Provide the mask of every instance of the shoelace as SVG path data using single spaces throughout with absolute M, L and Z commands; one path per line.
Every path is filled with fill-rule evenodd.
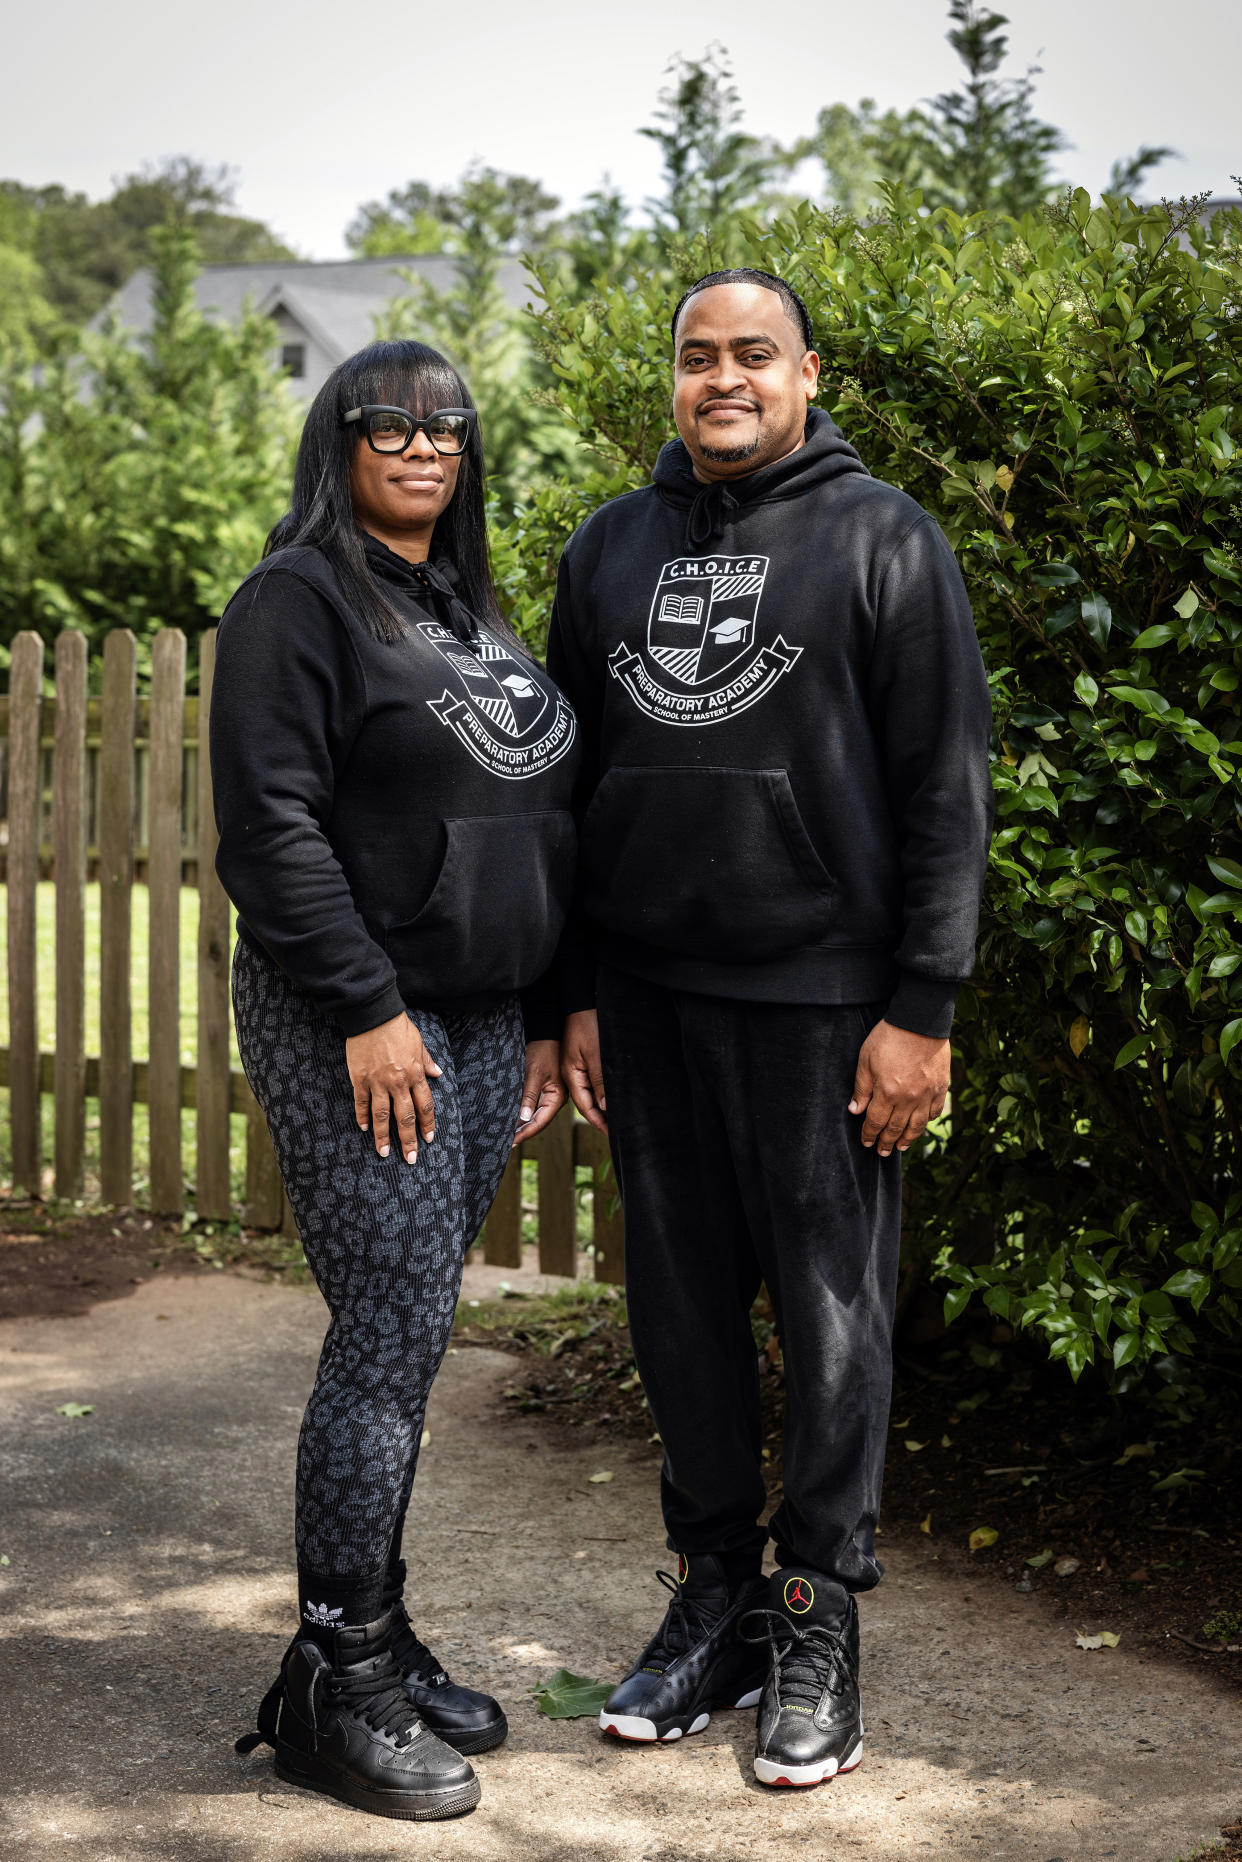
M 778 1703 L 816 1707 L 825 1691 L 839 1697 L 856 1678 L 856 1667 L 842 1632 L 817 1624 L 799 1630 L 780 1610 L 758 1609 L 746 1613 L 739 1625 L 739 1638 L 752 1644 L 769 1643 Z M 757 1631 L 748 1631 L 747 1624 L 760 1623 Z
M 403 1603 L 398 1598 L 393 1605 L 394 1611 L 390 1645 L 394 1658 L 403 1675 L 429 1686 L 449 1685 L 449 1677 L 438 1659 L 414 1632 Z
M 334 1673 L 326 1682 L 326 1693 L 333 1704 L 345 1706 L 357 1712 L 364 1723 L 373 1730 L 398 1738 L 401 1744 L 408 1744 L 424 1731 L 423 1723 L 405 1693 L 400 1672 L 389 1651 L 378 1660 L 373 1673 Z
M 673 1595 L 660 1628 L 643 1656 L 643 1667 L 662 1659 L 666 1667 L 674 1660 L 706 1637 L 719 1621 L 722 1612 L 706 1607 L 704 1601 L 697 1601 L 685 1591 L 673 1575 L 657 1569 L 656 1577 Z

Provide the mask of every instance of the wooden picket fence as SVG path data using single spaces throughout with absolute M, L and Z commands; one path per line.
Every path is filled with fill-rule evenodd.
M 13 1193 L 43 1194 L 41 1097 L 54 1100 L 53 1188 L 59 1199 L 83 1194 L 87 1099 L 99 1100 L 100 1196 L 106 1204 L 126 1207 L 134 1202 L 133 1107 L 148 1107 L 150 1162 L 147 1205 L 154 1215 L 180 1216 L 187 1205 L 182 1153 L 182 1109 L 195 1113 L 197 1158 L 192 1204 L 199 1220 L 230 1219 L 230 1114 L 246 1118 L 245 1223 L 295 1233 L 264 1121 L 241 1069 L 230 1067 L 229 904 L 213 869 L 216 842 L 207 746 L 199 744 L 199 720 L 208 718 L 215 654 L 215 629 L 201 638 L 198 699 L 185 696 L 186 640 L 179 629 L 162 629 L 153 638 L 149 699 L 137 696 L 135 636 L 119 628 L 105 638 L 101 696 L 89 698 L 86 637 L 72 629 L 58 635 L 54 653 L 55 697 L 44 697 L 44 643 L 32 632 L 13 641 L 8 698 L 0 701 L 7 809 L 0 827 L 7 891 L 9 1046 L 0 1050 L 0 1085 L 9 1088 Z M 536 1162 L 539 1266 L 544 1273 L 573 1276 L 577 1270 L 578 1171 L 589 1171 L 595 1277 L 619 1284 L 623 1277 L 622 1225 L 603 1135 L 565 1114 L 512 1159 L 486 1224 L 483 1256 L 498 1267 L 522 1265 L 522 1154 Z M 36 887 L 42 870 L 55 878 L 55 1050 L 41 1052 L 38 1029 Z M 180 917 L 183 881 L 191 875 L 198 892 L 197 1064 L 181 1062 Z M 148 1060 L 133 1060 L 131 981 L 132 891 L 144 870 L 149 897 Z M 88 849 L 100 886 L 100 1052 L 85 1052 L 86 966 L 85 909 Z

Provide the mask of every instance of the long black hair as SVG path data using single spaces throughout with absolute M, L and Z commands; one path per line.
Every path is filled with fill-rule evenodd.
M 317 547 L 329 560 L 355 613 L 375 638 L 392 643 L 404 636 L 404 626 L 370 567 L 364 549 L 364 534 L 355 517 L 350 494 L 350 468 L 354 446 L 365 443 L 356 427 L 341 427 L 343 414 L 362 404 L 398 405 L 422 418 L 439 408 L 475 406 L 463 381 L 443 354 L 415 340 L 377 341 L 345 360 L 329 376 L 310 405 L 297 452 L 291 509 L 269 533 L 263 554 L 294 545 Z M 452 563 L 460 598 L 481 621 L 510 633 L 499 607 L 489 567 L 485 518 L 485 469 L 481 434 L 476 420 L 460 463 L 454 496 L 436 522 L 431 557 L 432 563 Z

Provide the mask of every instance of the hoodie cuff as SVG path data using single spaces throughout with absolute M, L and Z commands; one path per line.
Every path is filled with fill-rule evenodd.
M 960 986 L 959 981 L 925 978 L 903 971 L 883 1017 L 892 1025 L 930 1038 L 947 1039 L 951 1031 L 957 994 Z
M 380 1026 L 407 1011 L 406 1004 L 395 981 L 380 994 L 359 1005 L 352 1004 L 335 1012 L 333 1019 L 347 1038 L 363 1033 Z

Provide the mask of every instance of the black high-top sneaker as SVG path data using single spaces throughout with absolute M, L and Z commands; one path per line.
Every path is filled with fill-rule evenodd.
M 854 1769 L 861 1760 L 863 1731 L 859 1690 L 859 1624 L 855 1600 L 840 1585 L 806 1568 L 784 1567 L 770 1576 L 768 1608 L 752 1609 L 740 1632 L 747 1642 L 768 1644 L 770 1664 L 759 1707 L 754 1772 L 760 1783 L 776 1786 L 812 1786 Z
M 674 1595 L 659 1629 L 625 1679 L 614 1689 L 600 1714 L 600 1729 L 621 1738 L 642 1742 L 670 1742 L 707 1727 L 712 1708 L 743 1708 L 758 1701 L 765 1670 L 764 1658 L 737 1637 L 738 1620 L 764 1598 L 766 1586 L 761 1576 L 747 1581 L 731 1595 L 723 1569 L 714 1555 L 681 1553 L 676 1578 L 661 1570 L 656 1576 Z
M 272 1689 L 259 1708 L 259 1730 L 236 1743 L 242 1753 L 264 1740 L 276 1747 L 275 1771 L 281 1779 L 378 1815 L 405 1820 L 437 1820 L 464 1814 L 478 1804 L 482 1791 L 468 1760 L 447 1746 L 428 1729 L 407 1697 L 390 1645 L 391 1611 L 370 1624 L 335 1631 L 331 1662 L 315 1641 L 295 1640 L 283 1666 L 275 1713 L 270 1712 Z
M 435 1655 L 414 1633 L 403 1602 L 397 1597 L 393 1607 L 392 1652 L 401 1675 L 407 1697 L 436 1736 L 461 1754 L 477 1754 L 498 1747 L 507 1737 L 508 1721 L 498 1701 L 485 1693 L 454 1684 Z

